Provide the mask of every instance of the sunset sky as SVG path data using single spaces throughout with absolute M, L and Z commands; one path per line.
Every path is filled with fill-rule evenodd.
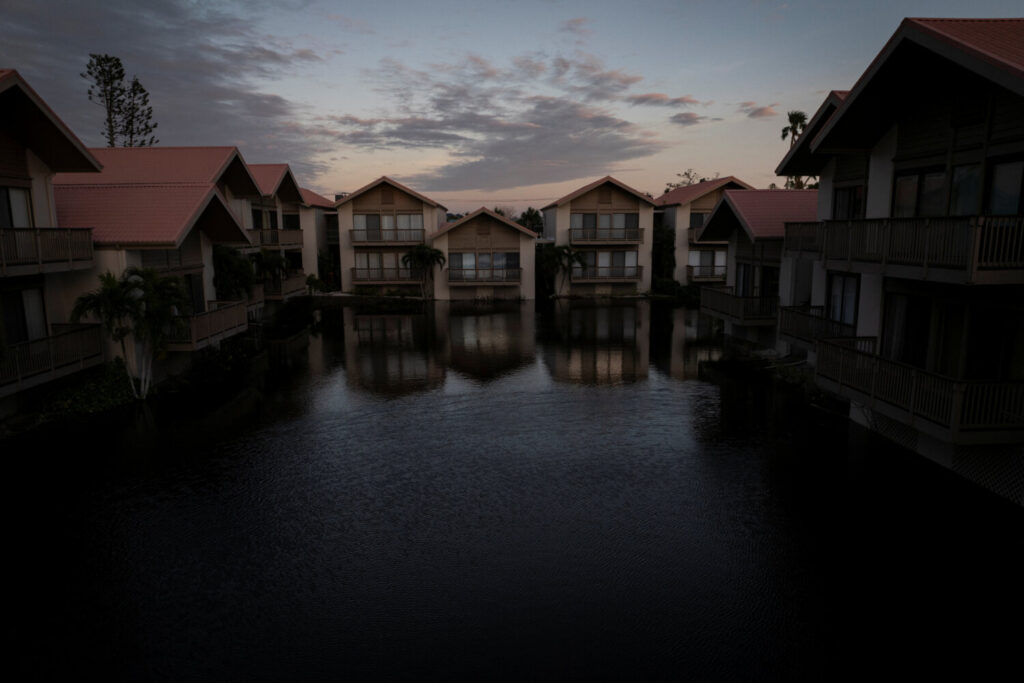
M 86 100 L 87 82 L 79 76 L 92 53 L 116 54 L 149 91 L 161 145 L 238 145 L 248 163 L 289 162 L 302 184 L 327 195 L 356 188 L 381 175 L 390 175 L 459 212 L 485 205 L 540 206 L 606 173 L 656 196 L 678 172 L 692 167 L 704 175 L 735 175 L 758 187 L 767 187 L 788 144 L 779 139 L 789 109 L 813 113 L 830 89 L 849 89 L 905 16 L 1020 16 L 1020 1 L 820 1 L 560 2 L 556 0 L 389 2 L 358 3 L 303 0 L 205 2 L 184 0 L 67 2 L 45 0 L 1 0 L 0 5 L 0 68 L 16 68 L 87 145 L 100 146 L 102 109 Z

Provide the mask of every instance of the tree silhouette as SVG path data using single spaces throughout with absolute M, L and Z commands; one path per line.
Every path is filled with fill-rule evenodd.
M 102 132 L 108 147 L 122 146 L 127 147 L 152 146 L 160 141 L 152 134 L 159 124 L 152 121 L 152 108 L 149 104 L 149 94 L 134 75 L 130 84 L 125 85 L 125 72 L 120 58 L 105 54 L 91 54 L 85 72 L 79 75 L 91 83 L 87 92 L 90 101 L 104 108 L 105 114 Z

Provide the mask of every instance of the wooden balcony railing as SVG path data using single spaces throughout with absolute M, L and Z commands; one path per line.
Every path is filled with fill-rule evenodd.
M 822 222 L 785 222 L 784 227 L 785 232 L 784 243 L 784 249 L 788 251 L 803 252 L 814 254 L 820 254 L 822 249 L 824 232 Z
M 375 244 L 379 243 L 400 244 L 418 244 L 424 242 L 424 229 L 395 229 L 361 230 L 352 229 L 350 233 L 353 244 Z
M 306 291 L 306 274 L 301 271 L 297 271 L 286 277 L 275 280 L 264 280 L 264 295 L 267 300 L 273 299 L 278 300 L 301 294 Z
M 708 312 L 717 313 L 730 317 L 738 322 L 747 324 L 754 323 L 767 324 L 772 323 L 776 320 L 778 307 L 778 297 L 762 297 L 736 296 L 732 287 L 703 287 L 701 291 L 701 309 Z
M 923 269 L 922 276 L 927 278 L 929 270 L 942 271 L 958 273 L 957 281 L 1015 283 L 1024 282 L 1024 216 L 974 216 L 969 217 L 913 218 L 895 218 L 824 222 L 824 253 L 827 259 L 876 264 L 892 267 L 908 267 Z
M 573 282 L 598 281 L 640 281 L 643 276 L 643 266 L 589 266 L 585 267 L 574 267 L 571 276 Z
M 955 443 L 965 431 L 999 431 L 1024 432 L 1024 382 L 997 382 L 957 380 L 875 355 L 875 338 L 870 338 L 819 340 L 816 374 L 837 384 L 841 394 L 849 396 L 849 389 L 857 392 L 860 398 L 869 402 L 880 401 L 902 410 L 905 421 L 912 424 L 918 417 L 949 430 Z
M 212 301 L 207 303 L 211 310 L 185 317 L 183 325 L 172 330 L 168 346 L 169 350 L 186 351 L 198 350 L 220 340 L 246 331 L 248 326 L 247 311 L 247 301 Z
M 0 228 L 0 276 L 11 276 L 91 267 L 93 260 L 92 228 Z
M 246 231 L 249 233 L 250 241 L 253 246 L 279 247 L 301 247 L 303 243 L 303 230 L 286 230 L 282 229 L 276 230 L 263 230 L 257 229 Z
M 377 268 L 351 268 L 353 282 L 361 283 L 377 283 L 381 284 L 396 283 L 419 283 L 422 279 L 418 271 L 414 271 L 404 268 L 388 268 L 381 267 Z
M 575 228 L 570 230 L 570 242 L 575 243 L 625 243 L 629 242 L 642 243 L 644 235 L 644 230 L 640 228 Z
M 819 339 L 828 338 L 853 337 L 856 333 L 855 325 L 844 323 L 826 318 L 825 306 L 801 306 L 799 307 L 781 307 L 779 317 L 779 330 L 781 334 L 801 340 L 812 343 Z
M 448 268 L 448 280 L 450 284 L 504 283 L 511 284 L 517 284 L 521 282 L 522 272 L 520 268 L 492 268 L 458 269 Z
M 103 358 L 101 327 L 97 324 L 53 324 L 51 336 L 14 345 L 0 350 L 0 396 L 5 396 L 102 362 Z
M 724 265 L 714 265 L 712 266 L 686 266 L 687 276 L 689 281 L 725 281 L 728 268 Z

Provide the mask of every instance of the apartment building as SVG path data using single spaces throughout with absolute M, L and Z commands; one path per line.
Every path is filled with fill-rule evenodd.
M 100 325 L 70 325 L 69 318 L 75 299 L 69 295 L 69 285 L 80 273 L 92 271 L 95 259 L 91 223 L 57 219 L 52 179 L 57 172 L 75 172 L 96 177 L 102 165 L 16 71 L 0 68 L 0 188 L 0 414 L 14 407 L 15 394 L 104 361 Z
M 725 242 L 698 241 L 697 236 L 725 191 L 729 189 L 753 189 L 753 187 L 733 176 L 727 176 L 672 189 L 656 199 L 655 220 L 674 232 L 674 254 L 675 266 L 672 279 L 684 285 L 709 283 L 725 284 L 727 251 Z
M 583 263 L 574 265 L 568 278 L 556 278 L 557 295 L 603 296 L 646 292 L 650 290 L 652 254 L 654 199 L 607 175 L 568 194 L 543 208 L 546 238 L 561 246 L 565 245 L 582 254 Z
M 307 188 L 300 188 L 303 204 L 299 207 L 300 227 L 303 236 L 302 261 L 305 272 L 314 273 L 332 289 L 340 288 L 340 253 L 338 247 L 338 223 L 333 201 Z
M 260 197 L 251 199 L 248 212 L 252 222 L 249 228 L 250 244 L 261 252 L 256 264 L 270 263 L 269 254 L 278 257 L 281 266 L 264 267 L 264 298 L 268 301 L 283 301 L 306 292 L 306 272 L 316 272 L 316 259 L 304 264 L 305 240 L 300 213 L 306 200 L 288 164 L 249 164 L 248 167 L 260 190 Z
M 430 237 L 431 245 L 446 255 L 446 265 L 441 276 L 434 279 L 434 298 L 441 300 L 480 299 L 535 299 L 535 275 L 536 233 L 488 209 L 482 207 L 460 219 L 445 224 Z
M 1024 443 L 1024 47 L 1024 19 L 906 19 L 848 94 L 832 93 L 777 170 L 780 175 L 821 175 L 816 222 L 786 226 L 786 269 L 793 274 L 783 288 L 782 332 L 807 346 L 819 385 L 851 400 L 851 419 L 974 478 L 998 478 Z

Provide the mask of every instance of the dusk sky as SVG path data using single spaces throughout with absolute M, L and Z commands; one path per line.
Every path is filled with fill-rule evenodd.
M 386 174 L 460 212 L 484 205 L 539 206 L 608 173 L 640 190 L 659 195 L 678 172 L 691 167 L 704 175 L 735 175 L 759 188 L 778 180 L 772 172 L 789 145 L 779 138 L 789 109 L 813 113 L 830 89 L 849 89 L 906 16 L 1020 16 L 1020 0 L 850 2 L 797 0 L 596 3 L 549 0 L 343 3 L 309 0 L 199 2 L 187 0 L 61 2 L 46 0 L 0 0 L 0 68 L 16 68 L 87 145 L 101 146 L 101 108 L 87 101 L 83 71 L 91 53 L 115 54 L 149 91 L 161 145 L 237 145 L 249 163 L 289 162 L 301 183 L 326 195 L 355 188 Z

